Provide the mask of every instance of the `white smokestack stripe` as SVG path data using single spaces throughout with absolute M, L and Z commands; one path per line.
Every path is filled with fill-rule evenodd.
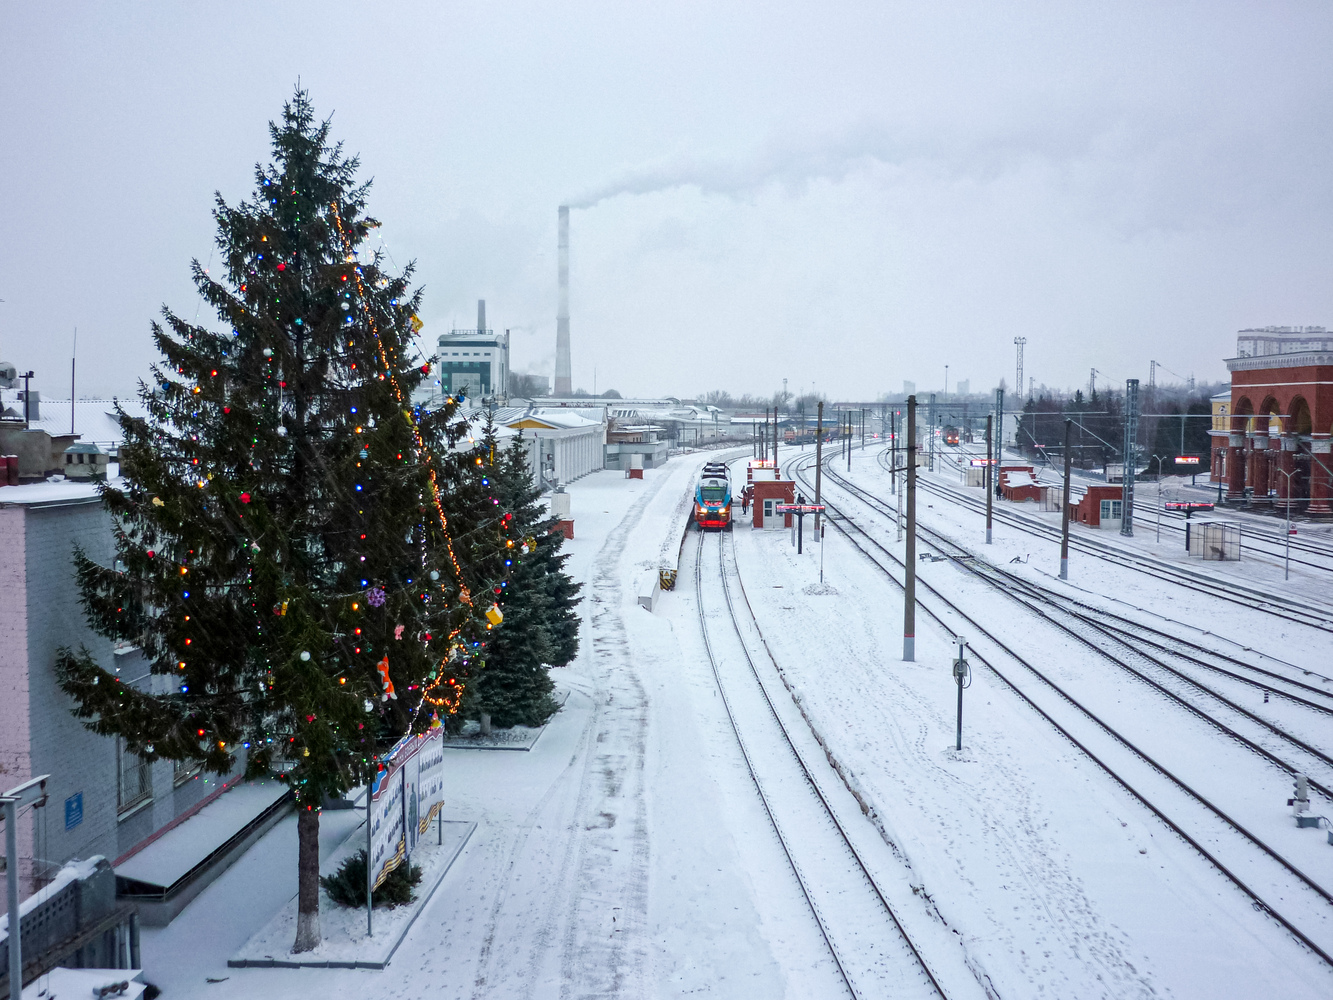
M 569 315 L 569 206 L 560 206 L 558 210 L 558 297 L 556 360 L 554 384 L 554 394 L 558 397 L 566 397 L 572 394 Z

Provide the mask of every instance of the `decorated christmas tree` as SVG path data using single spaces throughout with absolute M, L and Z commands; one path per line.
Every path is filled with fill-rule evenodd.
M 503 508 L 477 490 L 472 458 L 449 449 L 463 425 L 454 418 L 455 401 L 429 414 L 410 404 L 412 390 L 430 369 L 410 346 L 420 292 L 410 289 L 411 268 L 394 275 L 364 245 L 377 223 L 365 213 L 368 185 L 355 181 L 358 162 L 329 141 L 329 122 L 317 120 L 307 94 L 299 90 L 271 129 L 273 163 L 257 166 L 253 200 L 215 208 L 222 273 L 217 279 L 193 262 L 194 283 L 221 323 L 211 327 L 188 322 L 168 310 L 152 330 L 163 359 L 141 391 L 147 418 L 121 416 L 123 485 L 108 486 L 102 496 L 116 526 L 117 561 L 105 567 L 80 556 L 77 566 L 89 621 L 103 635 L 137 644 L 151 665 L 154 684 L 133 688 L 97 666 L 85 650 L 64 652 L 61 681 L 92 730 L 122 737 L 128 750 L 147 757 L 199 762 L 216 773 L 229 773 L 243 755 L 248 776 L 275 776 L 292 787 L 299 810 L 298 952 L 319 944 L 318 828 L 321 803 L 367 781 L 386 742 L 426 728 L 456 710 L 483 652 L 508 558 Z
M 495 455 L 491 476 L 497 500 L 512 516 L 509 533 L 514 543 L 511 573 L 502 599 L 504 622 L 492 632 L 484 668 L 473 690 L 476 696 L 470 706 L 474 714 L 486 713 L 495 726 L 541 725 L 555 709 L 548 666 L 566 666 L 577 653 L 579 620 L 575 610 L 580 586 L 572 581 L 563 568 L 569 555 L 560 553 L 564 538 L 540 504 L 540 493 L 530 472 L 528 452 L 521 437 L 497 453 L 492 433 L 488 428 L 489 453 Z

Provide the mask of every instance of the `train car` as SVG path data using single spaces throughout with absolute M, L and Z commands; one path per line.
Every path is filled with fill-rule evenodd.
M 946 426 L 944 429 L 944 441 L 946 445 L 954 446 L 958 446 L 960 442 L 960 433 L 958 428 L 954 426 Z
M 731 530 L 732 524 L 731 509 L 732 497 L 726 465 L 710 463 L 703 471 L 696 489 L 694 513 L 694 519 L 699 529 Z

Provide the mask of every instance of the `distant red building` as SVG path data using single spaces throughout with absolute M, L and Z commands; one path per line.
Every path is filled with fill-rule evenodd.
M 1305 350 L 1288 353 L 1238 357 L 1226 361 L 1232 375 L 1230 421 L 1224 477 L 1229 499 L 1240 499 L 1248 494 L 1251 502 L 1306 508 L 1313 514 L 1328 514 L 1333 468 L 1329 447 L 1333 430 L 1333 350 Z
M 1108 522 L 1108 526 L 1119 526 L 1123 513 L 1122 505 L 1123 493 L 1123 486 L 1090 486 L 1082 498 L 1070 504 L 1070 522 L 1085 524 L 1091 527 L 1101 527 L 1103 522 Z
M 795 503 L 795 483 L 790 480 L 782 480 L 780 470 L 774 467 L 771 461 L 755 460 L 750 463 L 747 472 L 748 486 L 751 491 L 753 528 L 791 527 L 793 515 L 776 513 L 774 506 Z
M 1036 479 L 1034 466 L 1005 466 L 1000 468 L 999 483 L 1002 496 L 1007 500 L 1018 502 L 1033 500 L 1040 502 L 1042 495 L 1042 489 Z

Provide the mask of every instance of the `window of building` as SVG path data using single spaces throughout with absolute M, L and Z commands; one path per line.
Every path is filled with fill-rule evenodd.
M 1122 506 L 1123 502 L 1120 500 L 1102 500 L 1100 507 L 1100 518 L 1103 520 L 1109 520 L 1120 519 L 1122 516 Z
M 127 749 L 122 741 L 117 739 L 118 762 L 118 811 L 123 814 L 152 799 L 151 765 L 149 761 Z
M 173 771 L 173 787 L 178 787 L 191 779 L 200 773 L 201 769 L 201 764 L 185 761 L 175 761 Z

